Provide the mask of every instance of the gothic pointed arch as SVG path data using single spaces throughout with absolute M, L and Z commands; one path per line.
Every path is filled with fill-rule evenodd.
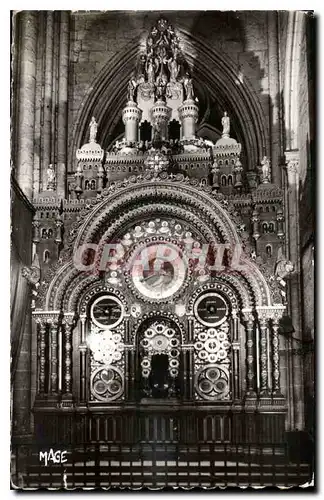
M 183 52 L 187 60 L 194 69 L 194 76 L 201 85 L 205 85 L 209 95 L 219 103 L 221 108 L 229 110 L 234 119 L 233 122 L 237 123 L 236 130 L 239 139 L 244 145 L 247 160 L 249 164 L 248 169 L 253 170 L 259 163 L 264 151 L 268 149 L 268 126 L 259 99 L 250 83 L 246 77 L 243 85 L 238 85 L 238 67 L 232 59 L 214 47 L 207 46 L 206 41 L 197 34 L 191 34 L 188 30 L 179 28 L 179 33 L 183 43 Z M 73 166 L 76 149 L 87 140 L 88 127 L 91 117 L 95 115 L 99 124 L 99 140 L 105 149 L 117 138 L 111 135 L 113 130 L 120 118 L 120 114 L 124 104 L 129 76 L 134 67 L 142 49 L 141 43 L 137 40 L 132 40 L 124 51 L 119 52 L 108 62 L 90 84 L 85 95 L 73 128 L 73 139 L 69 161 Z

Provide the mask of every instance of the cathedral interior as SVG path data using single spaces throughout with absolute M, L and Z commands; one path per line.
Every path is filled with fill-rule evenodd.
M 314 432 L 314 240 L 315 157 L 314 138 L 315 21 L 311 13 L 295 11 L 103 11 L 22 11 L 12 14 L 11 119 L 11 396 L 12 483 L 17 487 L 214 487 L 218 485 L 296 485 L 309 482 L 312 476 Z M 43 467 L 38 452 L 66 450 L 66 461 Z

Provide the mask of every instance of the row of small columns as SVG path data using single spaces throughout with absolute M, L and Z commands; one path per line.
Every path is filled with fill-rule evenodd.
M 63 394 L 62 399 L 67 404 L 73 400 L 72 395 L 72 333 L 75 326 L 75 318 L 73 313 L 67 313 L 62 316 L 58 313 L 52 314 L 39 312 L 34 315 L 38 330 L 38 393 L 40 397 L 48 393 L 54 400 L 58 398 L 59 392 Z M 258 323 L 260 328 L 259 351 L 260 381 L 259 396 L 264 397 L 272 396 L 281 397 L 279 355 L 279 320 L 282 314 L 282 309 L 260 308 L 256 317 L 251 310 L 242 310 L 246 331 L 246 398 L 253 398 L 257 397 L 257 384 L 255 332 Z M 193 340 L 193 319 L 191 317 L 188 323 L 188 337 L 189 345 L 184 347 L 185 374 L 189 374 L 189 379 L 184 382 L 187 389 L 186 398 L 192 399 L 194 395 L 194 369 L 193 350 L 189 348 Z M 80 319 L 81 327 L 81 341 L 79 346 L 80 358 L 80 403 L 86 403 L 86 366 L 87 346 L 85 337 L 86 315 L 81 315 Z M 239 318 L 237 310 L 232 310 L 233 338 L 233 351 L 234 395 L 239 396 L 239 330 L 238 326 Z M 268 343 L 268 327 L 272 332 L 272 389 L 270 393 L 268 374 L 268 355 L 270 347 Z M 46 374 L 46 339 L 47 335 L 49 350 L 49 386 L 45 388 Z M 61 348 L 65 355 L 63 362 L 63 367 L 60 366 L 59 345 L 59 338 L 60 332 L 64 332 L 64 341 L 60 340 Z M 130 351 L 129 364 L 133 365 L 135 352 Z M 64 374 L 63 380 L 59 383 L 61 368 L 63 368 Z M 127 366 L 127 373 L 134 373 L 134 370 L 128 371 L 135 366 Z M 131 380 L 129 385 L 133 386 L 134 380 Z M 128 393 L 128 383 L 126 383 Z
M 72 402 L 72 333 L 75 326 L 74 314 L 67 313 L 62 316 L 59 312 L 34 312 L 33 316 L 35 320 L 37 328 L 37 357 L 38 365 L 37 369 L 38 377 L 38 387 L 37 394 L 41 399 L 45 395 L 56 402 L 61 395 L 63 400 L 67 405 Z M 46 368 L 48 360 L 48 386 L 46 383 Z M 48 351 L 45 349 L 48 345 Z
M 243 319 L 245 323 L 246 333 L 246 398 L 252 398 L 257 396 L 257 371 L 256 364 L 259 359 L 260 379 L 259 395 L 262 397 L 270 397 L 268 396 L 282 397 L 280 382 L 280 365 L 279 342 L 279 321 L 285 307 L 281 306 L 275 308 L 272 306 L 268 308 L 258 308 L 256 317 L 252 311 L 243 310 Z M 271 351 L 272 355 L 271 359 L 272 367 L 272 391 L 270 392 L 268 373 L 268 355 L 270 348 L 268 344 L 268 329 L 271 333 Z M 260 335 L 259 342 L 259 351 L 258 360 L 256 355 L 255 334 L 257 326 L 259 326 Z

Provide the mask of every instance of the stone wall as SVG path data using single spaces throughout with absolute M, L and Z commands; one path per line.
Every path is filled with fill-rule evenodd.
M 35 366 L 36 349 L 33 355 L 31 350 L 32 342 L 30 296 L 30 291 L 28 283 L 21 273 L 23 267 L 31 264 L 32 245 L 31 232 L 33 211 L 31 206 L 15 182 L 13 180 L 11 195 L 12 206 L 11 211 L 11 288 L 10 292 L 11 306 L 11 382 L 13 411 L 12 418 L 12 429 L 13 439 L 31 434 L 31 392 L 32 366 Z

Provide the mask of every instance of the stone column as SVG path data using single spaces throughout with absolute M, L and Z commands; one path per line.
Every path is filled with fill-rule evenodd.
M 39 342 L 39 348 L 38 371 L 38 391 L 39 395 L 44 395 L 45 391 L 45 375 L 46 353 L 45 354 L 46 346 L 46 324 L 43 320 L 38 322 L 39 336 L 38 340 Z
M 283 397 L 281 393 L 280 380 L 280 365 L 279 342 L 279 337 L 278 333 L 279 325 L 279 318 L 274 318 L 272 325 L 272 384 L 272 390 L 273 396 L 279 397 Z
M 53 318 L 48 320 L 50 327 L 49 325 L 50 334 L 49 339 L 50 345 L 49 343 L 50 349 L 50 395 L 56 398 L 58 394 L 58 367 L 59 363 L 58 356 L 58 328 L 59 324 L 58 322 L 58 318 Z
M 75 324 L 74 313 L 66 313 L 63 320 L 64 330 L 64 344 L 63 367 L 63 389 L 62 404 L 65 406 L 72 404 L 73 399 L 72 392 L 72 335 Z
M 233 354 L 233 399 L 239 399 L 240 391 L 240 374 L 239 355 L 239 351 L 240 345 L 238 339 L 238 317 L 237 310 L 232 310 L 232 328 L 233 334 L 232 338 L 233 338 L 232 344 Z
M 269 397 L 270 393 L 269 391 L 268 374 L 268 322 L 267 318 L 263 317 L 260 320 L 260 395 L 264 397 Z
M 60 11 L 60 35 L 59 58 L 59 65 L 58 69 L 59 75 L 58 102 L 57 144 L 57 195 L 62 198 L 66 198 L 66 192 L 67 152 L 68 108 L 68 81 L 69 47 L 69 29 L 70 15 L 69 11 Z
M 300 277 L 300 244 L 299 221 L 299 151 L 285 151 L 287 179 L 286 180 L 285 220 L 287 221 L 286 230 L 286 257 L 295 265 L 295 270 L 288 282 L 288 313 L 291 317 L 293 326 L 295 330 L 294 337 L 302 340 L 301 314 Z M 303 363 L 300 355 L 294 354 L 295 350 L 299 348 L 299 343 L 293 340 L 289 341 L 288 361 L 289 369 L 289 394 L 290 404 L 294 410 L 290 414 L 290 420 L 289 425 L 291 429 L 296 429 L 301 430 L 304 426 L 304 400 L 303 377 Z
M 45 23 L 46 11 L 40 11 L 38 15 L 39 32 L 38 37 L 37 62 L 36 75 L 36 84 L 35 107 L 34 144 L 34 154 L 33 177 L 33 197 L 35 198 L 39 193 L 41 186 L 41 176 L 42 154 L 41 150 L 42 126 L 42 120 L 41 118 L 43 110 L 43 78 L 45 61 L 44 54 L 44 49 L 45 45 L 44 41 L 45 31 Z
M 43 154 L 42 177 L 42 190 L 46 192 L 47 186 L 47 170 L 48 166 L 51 162 L 51 154 L 52 118 L 52 94 L 53 72 L 53 48 L 54 16 L 54 11 L 47 11 L 46 18 L 45 54 L 44 97 L 44 104 L 43 127 L 42 135 L 43 143 Z
M 38 12 L 30 11 L 23 11 L 18 14 L 20 21 L 20 58 L 19 79 L 19 98 L 17 124 L 17 145 L 16 168 L 16 179 L 20 187 L 28 199 L 32 199 L 33 187 L 34 144 L 35 97 L 36 89 L 36 62 L 37 48 L 38 26 Z
M 246 311 L 242 311 L 244 315 L 244 319 L 246 323 L 246 394 L 247 398 L 256 398 L 256 359 L 255 355 L 254 334 L 254 318 L 252 312 Z
M 278 13 L 275 11 L 270 11 L 267 13 L 268 17 L 268 40 L 269 62 L 268 66 L 269 80 L 270 128 L 272 179 L 273 183 L 281 187 L 282 183 L 282 176 L 280 156 L 281 156 L 280 145 L 280 98 L 279 75 L 279 63 L 278 40 Z
M 80 316 L 81 326 L 81 343 L 79 347 L 80 355 L 80 404 L 84 405 L 86 401 L 86 364 L 87 346 L 85 342 L 85 330 L 86 316 Z

